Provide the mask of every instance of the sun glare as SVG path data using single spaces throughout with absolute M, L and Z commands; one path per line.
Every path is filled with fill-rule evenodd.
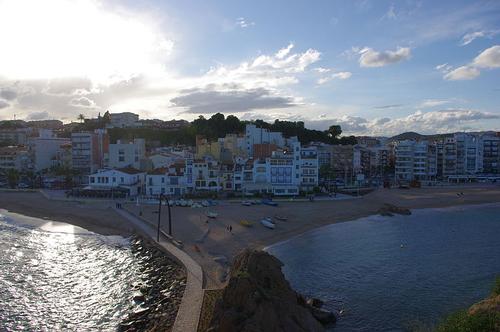
M 122 11 L 115 11 L 106 7 L 98 1 L 86 0 L 73 1 L 63 0 L 38 1 L 16 0 L 0 1 L 0 39 L 4 45 L 0 54 L 0 73 L 8 78 L 15 79 L 44 79 L 58 77 L 88 77 L 95 81 L 106 82 L 129 77 L 135 74 L 153 72 L 162 69 L 165 61 L 172 49 L 173 43 L 162 35 L 154 25 L 137 16 L 128 15 Z

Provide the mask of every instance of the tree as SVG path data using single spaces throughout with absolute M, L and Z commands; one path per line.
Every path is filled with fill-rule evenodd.
M 342 132 L 341 127 L 340 125 L 331 125 L 327 131 L 328 135 L 332 138 L 338 138 L 338 136 L 340 136 Z
M 104 114 L 102 118 L 102 121 L 105 125 L 110 124 L 111 120 L 111 116 L 109 110 L 107 110 Z
M 7 178 L 9 185 L 12 189 L 16 188 L 18 184 L 20 176 L 19 171 L 18 171 L 15 169 L 9 169 L 7 173 Z
M 86 119 L 85 118 L 84 114 L 79 114 L 77 118 L 79 120 L 80 120 L 81 123 L 84 123 L 82 122 Z

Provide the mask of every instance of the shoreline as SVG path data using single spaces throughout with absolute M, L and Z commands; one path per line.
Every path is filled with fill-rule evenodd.
M 339 221 L 321 226 L 308 230 L 304 232 L 285 239 L 278 242 L 273 243 L 259 249 L 266 251 L 271 248 L 288 242 L 303 236 L 326 229 L 335 225 L 348 222 L 361 222 L 367 219 L 371 218 L 376 217 L 389 220 L 394 217 L 399 215 L 389 216 L 384 216 L 376 213 L 373 214 L 354 219 L 339 220 Z M 442 211 L 444 212 L 459 208 L 472 209 L 476 209 L 482 207 L 500 207 L 500 202 L 488 202 L 486 203 L 478 203 L 462 205 L 452 205 L 440 207 L 429 207 L 417 208 L 411 209 L 412 214 L 415 212 L 425 212 Z
M 211 289 L 224 287 L 227 281 L 227 272 L 234 256 L 246 248 L 262 249 L 327 225 L 350 221 L 378 214 L 379 209 L 385 204 L 391 204 L 408 209 L 441 208 L 500 202 L 500 185 L 472 185 L 468 187 L 441 187 L 410 189 L 378 189 L 364 196 L 337 200 L 317 200 L 312 202 L 280 201 L 277 207 L 262 205 L 246 207 L 234 202 L 220 201 L 220 205 L 209 208 L 219 214 L 217 218 L 208 221 L 205 214 L 208 209 L 200 208 L 172 207 L 173 237 L 184 244 L 183 251 L 202 267 L 204 279 L 202 288 Z M 82 202 L 47 200 L 41 193 L 11 192 L 0 192 L 0 207 L 13 212 L 20 212 L 24 215 L 51 219 L 79 226 L 99 234 L 128 236 L 141 231 L 112 209 L 113 202 L 105 201 Z M 141 214 L 141 218 L 156 224 L 158 216 L 156 205 L 138 205 L 131 203 L 124 203 L 124 209 L 137 217 Z M 277 221 L 275 230 L 265 229 L 259 222 L 263 217 L 278 215 L 289 217 L 287 222 Z M 168 217 L 166 210 L 162 215 L 162 230 L 167 231 Z M 253 227 L 244 227 L 239 223 L 242 219 L 252 221 Z M 233 229 L 231 233 L 226 230 L 229 224 Z M 464 195 L 457 195 L 462 191 Z

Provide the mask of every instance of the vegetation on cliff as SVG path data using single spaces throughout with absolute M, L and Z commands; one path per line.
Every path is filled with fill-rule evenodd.
M 467 310 L 463 310 L 455 313 L 446 318 L 437 328 L 437 332 L 465 332 L 486 331 L 491 332 L 500 331 L 500 277 L 497 277 L 491 296 L 486 299 L 475 304 Z

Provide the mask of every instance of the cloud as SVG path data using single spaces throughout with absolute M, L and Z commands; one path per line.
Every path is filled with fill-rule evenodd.
M 7 102 L 2 100 L 0 100 L 0 109 L 3 109 L 8 107 L 11 105 Z
M 390 109 L 399 108 L 404 105 L 402 104 L 390 104 L 388 105 L 377 106 L 373 108 L 375 109 Z
M 488 31 L 482 30 L 483 31 L 479 31 L 471 32 L 466 34 L 462 37 L 460 45 L 465 46 L 469 44 L 478 38 L 491 38 L 500 32 L 500 30 L 492 30 Z
M 287 47 L 280 49 L 275 55 L 276 58 L 278 59 L 282 59 L 286 57 L 290 52 L 294 45 L 293 43 L 290 43 Z
M 45 111 L 41 111 L 39 112 L 35 112 L 31 113 L 26 116 L 26 120 L 44 120 L 49 118 L 49 113 Z
M 359 62 L 361 67 L 382 67 L 391 64 L 393 64 L 409 59 L 411 55 L 411 50 L 407 47 L 399 47 L 394 51 L 387 50 L 387 51 L 378 52 L 371 48 L 365 47 L 358 52 L 360 55 Z
M 17 95 L 16 91 L 11 89 L 5 88 L 1 89 L 0 90 L 0 97 L 4 99 L 9 101 L 14 100 L 17 96 Z
M 208 90 L 194 89 L 170 100 L 175 107 L 181 107 L 185 109 L 187 113 L 196 113 L 207 114 L 219 112 L 226 113 L 230 113 L 245 112 L 260 109 L 268 109 L 285 108 L 297 105 L 293 98 L 276 95 L 270 91 L 263 88 L 247 90 L 230 90 L 226 91 Z
M 395 5 L 393 4 L 391 4 L 389 8 L 382 18 L 383 19 L 396 19 L 397 17 L 397 15 L 395 9 Z
M 429 134 L 451 132 L 466 130 L 487 130 L 495 127 L 490 121 L 500 122 L 500 114 L 488 113 L 475 110 L 450 109 L 446 110 L 424 112 L 418 111 L 404 117 L 391 119 L 386 117 L 371 120 L 357 116 L 344 116 L 336 118 L 306 121 L 306 124 L 312 127 L 323 130 L 332 124 L 340 124 L 344 134 L 392 136 L 407 131 L 414 131 L 425 134 Z M 485 127 L 485 123 L 490 128 Z
M 326 73 L 331 71 L 331 69 L 329 68 L 317 67 L 312 70 L 319 73 Z
M 424 100 L 419 106 L 421 108 L 429 108 L 439 106 L 446 104 L 450 102 L 449 100 L 444 100 L 430 99 L 426 99 L 428 100 Z
M 255 22 L 248 21 L 244 18 L 242 17 L 238 17 L 236 21 L 236 25 L 241 28 L 247 28 L 255 25 Z
M 478 67 L 483 68 L 500 68 L 500 45 L 496 45 L 487 49 L 482 52 L 474 59 L 473 64 Z
M 435 68 L 439 70 L 444 74 L 443 78 L 446 80 L 469 80 L 477 78 L 480 74 L 480 69 L 491 69 L 500 68 L 500 45 L 495 45 L 481 52 L 471 63 L 467 65 L 461 66 L 455 69 L 447 64 L 440 65 Z
M 77 107 L 88 108 L 95 108 L 95 102 L 90 99 L 86 97 L 78 97 L 70 100 L 69 105 Z
M 445 80 L 470 80 L 474 79 L 480 75 L 480 71 L 476 68 L 472 66 L 461 66 L 445 74 L 444 77 Z
M 344 80 L 349 79 L 352 75 L 352 73 L 350 72 L 338 72 L 326 77 L 325 77 L 318 79 L 317 83 L 321 85 L 326 83 L 332 80 L 337 79 Z

